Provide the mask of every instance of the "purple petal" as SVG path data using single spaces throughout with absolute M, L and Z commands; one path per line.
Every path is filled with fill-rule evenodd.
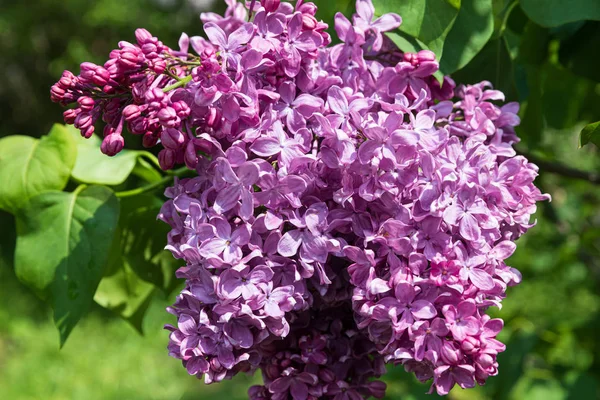
M 193 317 L 190 317 L 192 316 L 186 314 L 182 314 L 179 318 L 178 321 L 178 329 L 186 335 L 193 335 L 197 334 L 197 324 Z
M 276 139 L 271 137 L 260 137 L 254 141 L 250 148 L 251 151 L 260 156 L 265 157 L 271 156 L 277 154 L 281 151 L 281 146 L 280 142 Z
M 431 319 L 437 315 L 437 311 L 431 302 L 424 300 L 418 300 L 411 303 L 411 311 L 414 316 L 421 319 Z
M 217 197 L 213 206 L 214 209 L 217 213 L 222 214 L 230 210 L 235 207 L 240 197 L 240 190 L 239 186 L 235 185 L 236 186 L 228 186 L 218 192 Z
M 200 255 L 204 257 L 213 257 L 221 255 L 225 249 L 227 245 L 227 241 L 223 239 L 213 238 L 215 239 L 210 239 L 206 241 L 200 246 L 199 251 Z
M 282 394 L 286 392 L 290 386 L 292 382 L 292 378 L 288 377 L 289 376 L 285 376 L 279 378 L 274 381 L 268 386 L 271 393 L 280 393 Z
M 239 322 L 230 322 L 225 325 L 224 330 L 225 334 L 229 337 L 232 343 L 242 348 L 250 348 L 254 341 L 253 336 L 248 326 L 243 325 L 243 323 Z
M 501 242 L 495 246 L 489 254 L 489 257 L 498 260 L 504 260 L 508 258 L 513 254 L 516 249 L 516 245 L 514 242 L 506 240 Z
M 277 248 L 279 254 L 285 257 L 290 257 L 294 256 L 297 252 L 302 242 L 302 238 L 303 234 L 300 230 L 293 230 L 285 233 L 279 241 Z
M 398 15 L 393 13 L 389 13 L 383 15 L 372 23 L 372 27 L 377 29 L 381 32 L 391 31 L 399 27 L 402 22 L 402 18 Z
M 481 235 L 481 231 L 478 222 L 475 217 L 468 213 L 464 213 L 459 225 L 459 232 L 466 240 L 477 241 Z
M 332 86 L 328 92 L 328 99 L 327 101 L 332 112 L 336 113 L 340 115 L 347 115 L 349 110 L 348 109 L 348 102 L 346 97 L 343 91 L 340 87 L 336 86 Z
M 226 35 L 224 31 L 216 24 L 211 22 L 204 25 L 204 29 L 207 36 L 210 41 L 214 44 L 219 46 L 223 48 L 227 48 L 228 43 Z
M 449 224 L 454 226 L 458 224 L 458 220 L 459 222 L 465 214 L 463 209 L 457 205 L 452 205 L 450 206 L 444 210 L 443 217 L 444 221 Z
M 230 34 L 229 38 L 228 49 L 237 49 L 241 45 L 246 43 L 250 40 L 254 33 L 254 25 L 251 23 L 246 23 L 241 26 L 235 31 Z
M 469 277 L 472 283 L 478 288 L 482 290 L 492 290 L 495 285 L 492 276 L 483 269 L 476 268 L 472 268 L 469 273 Z
M 290 392 L 292 396 L 293 400 L 306 400 L 308 397 L 308 388 L 306 384 L 297 380 L 293 380 L 291 385 Z

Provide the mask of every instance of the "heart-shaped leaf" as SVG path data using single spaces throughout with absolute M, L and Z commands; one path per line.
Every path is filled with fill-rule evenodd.
M 72 329 L 87 310 L 92 301 L 96 289 L 103 275 L 119 216 L 119 201 L 111 190 L 105 187 L 97 186 L 86 187 L 80 186 L 74 193 L 52 191 L 35 196 L 26 207 L 20 210 L 17 220 L 17 241 L 15 255 L 15 270 L 19 279 L 33 290 L 41 297 L 49 300 L 54 310 L 54 319 L 60 333 L 61 345 L 65 342 Z
M 0 207 L 13 213 L 32 197 L 44 192 L 54 190 L 62 190 L 66 185 L 75 162 L 77 149 L 73 138 L 63 125 L 55 124 L 49 134 L 39 139 L 19 135 L 9 136 L 0 140 L 0 200 Z
M 579 147 L 582 147 L 587 144 L 591 142 L 600 147 L 600 120 L 599 122 L 591 123 L 584 127 L 580 134 Z
M 170 227 L 166 224 L 156 219 L 163 202 L 156 196 L 146 194 L 121 198 L 121 208 L 122 212 L 119 223 L 120 237 L 120 246 L 116 249 L 131 268 L 140 278 L 164 290 L 169 288 L 176 268 L 180 264 L 164 247 Z
M 443 48 L 443 55 L 440 62 L 440 68 L 446 75 L 462 68 L 480 52 L 491 37 L 494 30 L 494 20 L 493 9 L 491 0 L 462 0 L 460 9 L 457 18 L 445 40 Z
M 461 0 L 416 0 L 410 1 L 388 0 L 374 0 L 375 11 L 378 16 L 387 13 L 395 13 L 401 15 L 403 22 L 399 29 L 422 42 L 432 51 L 437 55 L 438 59 L 441 58 L 445 40 L 455 21 L 461 6 Z
M 75 128 L 69 127 L 71 133 L 77 146 L 77 159 L 71 174 L 78 181 L 85 183 L 104 185 L 117 185 L 123 183 L 131 173 L 135 166 L 140 152 L 132 150 L 123 150 L 111 158 L 100 152 L 101 139 L 98 136 L 94 135 L 88 139 L 83 138 Z
M 583 20 L 600 20 L 600 2 L 596 0 L 521 0 L 520 5 L 529 18 L 538 24 L 547 27 L 554 27 L 568 23 Z
M 141 333 L 143 333 L 142 323 L 144 314 L 148 306 L 155 288 L 155 286 L 143 280 L 135 273 L 127 262 L 124 262 L 118 270 L 113 274 L 102 279 L 94 296 L 94 301 L 105 308 L 111 310 L 129 322 Z

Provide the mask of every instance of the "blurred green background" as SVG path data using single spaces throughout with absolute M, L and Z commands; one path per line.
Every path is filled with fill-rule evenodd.
M 581 61 L 600 52 L 600 23 L 579 21 L 548 30 L 532 22 L 518 4 L 494 0 L 495 28 L 491 41 L 473 61 L 455 75 L 460 82 L 471 83 L 486 77 L 507 92 L 509 99 L 526 103 L 520 150 L 535 158 L 541 167 L 539 186 L 554 197 L 552 203 L 542 203 L 536 216 L 539 224 L 519 241 L 517 253 L 508 261 L 523 273 L 523 284 L 509 290 L 503 309 L 491 311 L 507 322 L 501 338 L 507 345 L 507 351 L 499 356 L 500 376 L 491 378 L 486 386 L 466 391 L 456 388 L 449 394 L 451 399 L 572 400 L 600 398 L 600 234 L 600 156 L 593 144 L 578 150 L 578 135 L 584 125 L 600 119 L 600 90 L 597 61 L 593 69 Z M 144 337 L 126 322 L 97 305 L 75 330 L 61 351 L 49 308 L 16 280 L 12 266 L 14 243 L 14 219 L 2 211 L 0 221 L 0 399 L 28 400 L 97 399 L 244 399 L 249 383 L 260 378 L 241 376 L 231 382 L 207 386 L 187 374 L 178 361 L 168 357 L 166 349 L 168 336 L 162 324 L 175 321 L 163 309 L 173 301 L 175 296 L 154 296 L 144 322 Z M 36 0 L 12 2 L 0 0 L 0 137 L 21 133 L 37 137 L 47 132 L 53 123 L 61 120 L 62 109 L 49 101 L 49 88 L 66 68 L 77 72 L 80 61 L 103 62 L 119 40 L 132 40 L 134 28 L 144 27 L 173 47 L 182 31 L 192 35 L 202 33 L 198 13 L 204 10 L 222 11 L 223 5 L 206 0 Z M 388 398 L 409 400 L 438 397 L 425 395 L 429 386 L 416 383 L 402 368 L 390 368 Z M 348 0 L 316 1 L 328 20 L 335 10 L 350 11 Z

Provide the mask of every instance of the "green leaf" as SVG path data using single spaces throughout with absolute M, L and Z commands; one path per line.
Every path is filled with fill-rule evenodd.
M 153 165 L 144 158 L 140 156 L 137 160 L 136 164 L 131 173 L 141 178 L 150 183 L 159 182 L 163 177 L 157 170 Z
M 559 61 L 574 73 L 578 75 L 592 80 L 596 82 L 600 82 L 600 69 L 596 60 L 590 57 L 591 54 L 595 54 L 600 48 L 600 22 L 587 22 L 571 36 L 561 42 L 559 53 Z
M 470 61 L 480 52 L 491 37 L 494 30 L 494 18 L 492 6 L 492 0 L 462 0 L 461 5 L 456 21 L 452 27 L 445 40 L 443 48 L 443 54 L 440 63 L 440 68 L 445 74 L 449 74 L 464 67 Z
M 377 15 L 393 12 L 399 14 L 402 18 L 403 22 L 399 29 L 422 42 L 441 59 L 444 47 L 444 41 L 451 29 L 457 17 L 461 4 L 461 0 L 417 0 L 409 1 L 387 0 L 374 0 L 375 11 Z
M 72 329 L 87 310 L 92 301 L 95 291 L 104 271 L 110 248 L 117 225 L 119 213 L 119 201 L 109 188 L 98 186 L 85 187 L 81 185 L 75 192 L 71 193 L 53 191 L 41 194 L 31 199 L 30 203 L 17 216 L 17 240 L 15 256 L 15 271 L 19 279 L 33 290 L 41 297 L 49 300 L 54 310 L 54 320 L 60 333 L 61 346 L 65 342 Z
M 175 270 L 180 263 L 174 259 L 170 252 L 164 249 L 168 232 L 170 231 L 169 225 L 156 219 L 163 202 L 158 197 L 146 194 L 136 196 L 126 197 L 121 199 L 122 212 L 119 223 L 120 237 L 120 247 L 116 249 L 131 268 L 142 279 L 164 290 L 170 286 Z
M 529 18 L 540 25 L 548 27 L 553 27 L 581 20 L 600 20 L 600 2 L 596 0 L 521 0 L 520 3 L 523 10 Z
M 502 36 L 501 38 L 490 40 L 479 54 L 467 65 L 453 75 L 455 81 L 467 84 L 476 83 L 485 80 L 490 81 L 494 86 L 494 88 L 504 92 L 508 101 L 516 99 L 517 95 L 514 79 L 514 66 L 505 40 Z
M 100 151 L 101 140 L 98 136 L 94 135 L 88 139 L 83 138 L 75 128 L 70 127 L 70 131 L 75 140 L 77 147 L 77 159 L 74 167 L 72 173 L 73 178 L 80 182 L 93 184 L 106 185 L 117 185 L 123 183 L 131 173 L 135 166 L 140 152 L 131 150 L 123 150 L 116 155 L 112 157 L 107 156 Z
M 399 30 L 395 30 L 397 31 L 386 32 L 386 35 L 395 43 L 398 48 L 404 52 L 416 53 L 417 52 L 424 49 L 428 49 L 428 47 L 417 39 Z
M 13 213 L 29 199 L 43 192 L 54 190 L 62 190 L 66 185 L 76 158 L 76 146 L 69 133 L 64 126 L 55 124 L 47 136 L 43 136 L 40 140 L 21 135 L 9 136 L 0 140 L 0 183 L 0 207 Z
M 540 70 L 529 66 L 526 73 L 527 77 L 527 87 L 529 92 L 521 123 L 517 128 L 517 133 L 530 148 L 536 146 L 541 140 L 543 132 L 545 128 L 545 122 L 543 109 L 542 96 L 543 78 Z
M 519 52 L 518 57 L 520 62 L 540 67 L 548 57 L 549 34 L 547 28 L 543 28 L 529 20 L 525 25 L 519 48 Z
M 569 128 L 581 123 L 580 121 L 595 121 L 599 116 L 598 112 L 592 112 L 588 118 L 584 118 L 583 113 L 585 107 L 597 105 L 598 99 L 598 95 L 594 93 L 595 85 L 588 81 L 575 75 L 568 70 L 557 64 L 546 64 L 541 71 L 546 77 L 543 92 L 543 106 L 545 119 L 549 127 L 560 129 L 564 129 Z
M 124 262 L 118 270 L 113 274 L 102 279 L 94 296 L 94 301 L 101 306 L 114 312 L 129 322 L 141 333 L 143 333 L 143 316 L 149 304 L 155 289 L 155 286 L 143 280 L 136 274 L 128 263 Z
M 591 142 L 595 144 L 596 146 L 600 147 L 600 121 L 598 122 L 592 123 L 584 127 L 580 134 L 579 141 L 579 146 L 580 148 L 587 144 Z

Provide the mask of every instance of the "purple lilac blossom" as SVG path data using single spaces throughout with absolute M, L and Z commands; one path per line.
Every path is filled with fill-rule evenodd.
M 100 118 L 105 124 L 101 151 L 112 156 L 124 148 L 124 131 L 143 136 L 144 146 L 162 145 L 158 159 L 165 170 L 183 163 L 198 176 L 176 181 L 158 217 L 171 226 L 167 248 L 186 265 L 176 273 L 187 284 L 168 311 L 177 317 L 177 324 L 165 326 L 170 331 L 169 354 L 181 360 L 188 373 L 211 383 L 260 369 L 265 383 L 249 389 L 250 399 L 356 399 L 384 396 L 385 384 L 375 379 L 385 373 L 384 363 L 400 364 L 422 381 L 432 380 L 431 390 L 444 396 L 455 384 L 467 389 L 499 373 L 496 357 L 505 347 L 496 338 L 504 323 L 485 314 L 489 306 L 500 306 L 508 286 L 520 283 L 521 275 L 504 262 L 515 251 L 515 241 L 536 223 L 529 221 L 538 201 L 550 199 L 532 184 L 539 169 L 514 151 L 518 104 L 501 104 L 505 97 L 487 82 L 457 87 L 449 76 L 440 83 L 433 75 L 439 67 L 433 52 L 403 53 L 382 33 L 396 29 L 402 21 L 399 15 L 387 14 L 375 19 L 371 0 L 357 0 L 357 13 L 351 21 L 338 12 L 334 26 L 341 43 L 332 47 L 326 24 L 315 19 L 316 4 L 300 1 L 294 4 L 273 0 L 240 3 L 230 0 L 224 17 L 208 12 L 201 17 L 208 40 L 182 34 L 178 50 L 170 49 L 144 29 L 136 30 L 136 43 L 121 42 L 103 66 L 83 62 L 78 77 L 67 70 L 51 90 L 52 100 L 71 107 L 63 116 L 89 138 Z

